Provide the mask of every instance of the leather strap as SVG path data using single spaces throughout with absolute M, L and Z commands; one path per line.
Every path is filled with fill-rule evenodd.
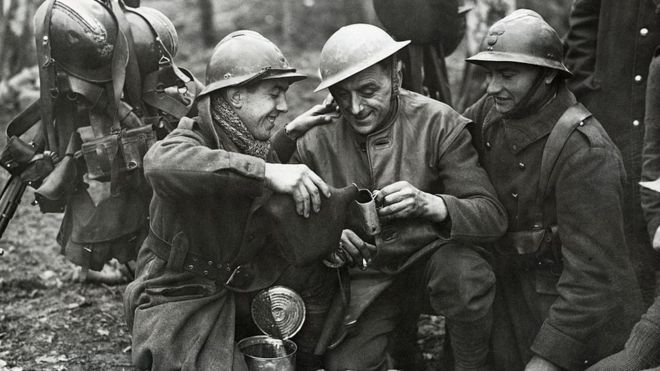
M 49 35 L 52 11 L 56 0 L 46 0 L 46 12 L 43 22 L 35 22 L 35 35 L 42 36 L 41 40 L 36 40 L 37 53 L 42 57 L 38 62 L 40 70 L 40 97 L 41 109 L 42 129 L 45 140 L 45 148 L 55 151 L 58 145 L 57 137 L 53 127 L 53 102 L 59 94 L 55 85 L 55 62 L 51 56 L 51 41 Z
M 545 226 L 544 203 L 548 190 L 550 177 L 560 154 L 572 132 L 579 126 L 584 125 L 584 120 L 593 115 L 580 103 L 576 103 L 568 108 L 566 110 L 559 119 L 550 133 L 544 148 L 541 163 L 537 192 L 537 196 L 534 206 L 534 228 L 542 228 Z
M 168 266 L 175 270 L 186 271 L 219 282 L 226 284 L 232 280 L 234 275 L 240 270 L 240 266 L 233 265 L 228 263 L 214 261 L 188 250 L 179 252 L 173 250 L 171 244 L 160 238 L 150 227 L 148 238 L 152 241 L 148 246 L 153 253 L 160 258 L 168 262 Z

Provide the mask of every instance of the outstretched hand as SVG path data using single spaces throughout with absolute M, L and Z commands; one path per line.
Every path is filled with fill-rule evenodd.
M 266 163 L 265 176 L 267 186 L 274 191 L 280 193 L 291 194 L 296 205 L 296 210 L 298 214 L 305 217 L 309 217 L 311 210 L 318 212 L 321 206 L 321 193 L 328 199 L 331 195 L 329 186 L 316 174 L 304 164 L 278 164 Z
M 340 116 L 337 106 L 331 98 L 326 98 L 323 104 L 316 105 L 300 115 L 286 125 L 287 134 L 294 138 L 297 138 L 305 134 L 311 128 L 318 125 L 328 124 L 334 119 Z

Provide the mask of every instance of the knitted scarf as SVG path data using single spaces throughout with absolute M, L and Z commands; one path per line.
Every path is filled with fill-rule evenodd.
M 222 96 L 216 94 L 211 97 L 211 114 L 214 124 L 218 126 L 239 149 L 241 153 L 265 159 L 270 151 L 270 141 L 261 141 L 257 140 Z

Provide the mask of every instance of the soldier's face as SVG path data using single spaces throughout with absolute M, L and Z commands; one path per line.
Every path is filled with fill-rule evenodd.
M 235 111 L 239 117 L 257 140 L 264 141 L 270 138 L 271 132 L 280 113 L 287 112 L 288 108 L 286 100 L 286 92 L 289 86 L 289 82 L 284 79 L 274 79 L 270 80 L 264 80 L 256 84 L 249 87 L 242 87 L 238 90 L 240 94 L 240 106 Z
M 339 107 L 344 118 L 357 133 L 365 135 L 373 132 L 381 126 L 389 113 L 392 88 L 392 78 L 389 70 L 378 64 L 370 67 L 332 86 L 330 91 Z
M 487 70 L 487 76 L 486 80 L 487 86 L 487 94 L 494 98 L 495 108 L 499 113 L 504 114 L 511 112 L 523 98 L 533 86 L 538 74 L 542 71 L 537 67 L 518 63 L 498 62 L 490 62 L 484 65 Z

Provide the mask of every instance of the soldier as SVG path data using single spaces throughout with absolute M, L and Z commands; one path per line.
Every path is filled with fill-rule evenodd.
M 30 171 L 21 172 L 27 183 L 36 188 L 37 200 L 42 212 L 65 212 L 58 239 L 66 257 L 82 268 L 83 276 L 116 282 L 117 277 L 92 274 L 113 258 L 123 263 L 135 259 L 137 250 L 147 231 L 147 209 L 151 193 L 143 178 L 142 157 L 152 143 L 171 129 L 170 121 L 176 121 L 188 113 L 198 85 L 190 73 L 177 67 L 173 61 L 179 43 L 173 24 L 162 13 L 147 7 L 128 8 L 121 0 L 49 0 L 42 3 L 35 15 L 35 32 L 40 78 L 40 99 L 27 109 L 7 132 L 12 137 L 4 154 L 16 153 L 17 148 L 28 149 L 21 154 L 35 152 L 41 156 L 40 176 L 26 176 Z M 21 146 L 21 135 L 36 122 L 40 112 L 41 129 L 34 141 L 34 146 Z M 15 175 L 26 167 L 17 155 L 2 158 L 2 165 Z
M 535 12 L 521 8 L 494 24 L 481 45 L 481 51 L 466 60 L 487 69 L 487 94 L 467 110 L 465 115 L 479 125 L 475 130 L 482 161 L 509 216 L 509 231 L 495 246 L 495 271 L 498 287 L 495 299 L 492 345 L 496 370 L 581 370 L 622 346 L 633 323 L 640 317 L 641 299 L 626 247 L 623 225 L 623 185 L 625 174 L 620 154 L 597 120 L 579 103 L 567 88 L 564 80 L 572 75 L 562 62 L 562 44 L 556 32 Z
M 270 41 L 254 31 L 238 31 L 226 36 L 216 47 L 206 68 L 206 87 L 197 99 L 198 118 L 181 120 L 176 130 L 152 147 L 145 157 L 145 174 L 154 192 L 150 210 L 150 231 L 139 253 L 137 277 L 126 289 L 125 304 L 127 321 L 132 330 L 134 365 L 140 369 L 243 370 L 246 366 L 234 343 L 243 336 L 253 335 L 246 331 L 250 321 L 247 301 L 254 292 L 278 282 L 300 292 L 307 307 L 307 319 L 296 339 L 298 370 L 317 369 L 320 364 L 311 364 L 311 354 L 336 282 L 336 276 L 318 260 L 297 268 L 288 263 L 289 256 L 276 250 L 270 238 L 269 219 L 263 207 L 274 192 L 290 195 L 295 201 L 298 214 L 308 217 L 319 211 L 321 200 L 331 196 L 328 186 L 305 165 L 278 165 L 279 160 L 287 160 L 296 146 L 292 140 L 312 126 L 330 122 L 332 109 L 319 105 L 289 123 L 272 138 L 273 146 L 279 142 L 277 154 L 271 147 L 271 133 L 280 114 L 287 111 L 286 91 L 291 83 L 306 78 L 289 65 L 279 49 Z
M 307 165 L 334 187 L 342 187 L 352 183 L 375 192 L 381 231 L 375 236 L 355 220 L 351 220 L 342 234 L 339 250 L 329 256 L 328 263 L 332 265 L 350 264 L 350 300 L 345 323 L 347 328 L 341 327 L 334 338 L 344 339 L 326 354 L 326 370 L 381 370 L 387 368 L 387 345 L 406 308 L 430 301 L 432 310 L 447 317 L 448 332 L 451 337 L 457 370 L 487 370 L 488 342 L 491 324 L 491 304 L 494 293 L 494 278 L 491 268 L 474 244 L 495 240 L 500 237 L 506 226 L 504 214 L 484 171 L 480 166 L 467 129 L 468 121 L 443 103 L 400 88 L 401 79 L 395 53 L 407 45 L 407 41 L 396 42 L 386 32 L 373 25 L 355 24 L 341 28 L 330 37 L 323 48 L 320 63 L 321 82 L 316 91 L 328 88 L 339 107 L 342 117 L 337 125 L 316 127 L 298 140 L 293 160 Z
M 645 115 L 645 91 L 648 79 L 648 69 L 655 49 L 660 43 L 660 3 L 653 0 L 629 0 L 624 7 L 617 0 L 575 0 L 570 15 L 570 28 L 566 36 L 566 65 L 575 75 L 567 81 L 569 87 L 579 100 L 601 121 L 603 126 L 621 152 L 628 180 L 624 184 L 624 224 L 626 239 L 640 283 L 644 300 L 648 306 L 654 299 L 656 282 L 655 271 L 660 270 L 660 259 L 651 247 L 640 202 L 640 193 L 648 192 L 638 186 L 641 174 L 643 138 L 646 124 Z M 649 232 L 652 240 L 655 236 L 660 239 L 660 228 Z

